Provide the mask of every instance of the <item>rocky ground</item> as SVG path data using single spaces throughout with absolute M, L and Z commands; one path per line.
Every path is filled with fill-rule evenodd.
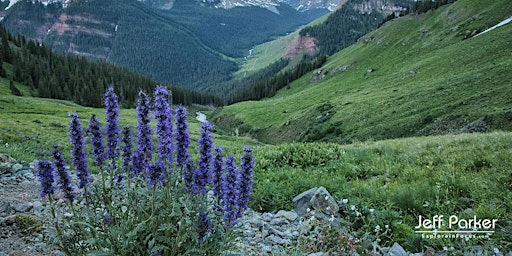
M 42 235 L 36 232 L 32 232 L 22 217 L 27 216 L 29 220 L 33 218 L 36 220 L 43 219 L 41 198 L 38 196 L 39 192 L 39 186 L 32 167 L 19 164 L 13 159 L 4 155 L 0 155 L 0 256 L 13 255 L 17 255 L 22 256 L 27 255 L 39 255 L 46 256 L 63 254 L 42 242 Z

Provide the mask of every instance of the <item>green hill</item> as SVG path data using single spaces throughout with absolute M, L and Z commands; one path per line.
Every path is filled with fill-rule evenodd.
M 435 135 L 477 131 L 512 130 L 512 76 L 510 72 L 512 65 L 509 40 L 512 29 L 510 25 L 502 26 L 480 36 L 474 37 L 476 33 L 492 26 L 512 15 L 512 6 L 506 1 L 485 2 L 470 0 L 461 0 L 424 14 L 404 16 L 391 21 L 360 39 L 356 44 L 330 57 L 324 66 L 291 83 L 290 88 L 279 91 L 276 96 L 262 101 L 244 102 L 225 107 L 214 115 L 217 126 L 229 132 L 248 133 L 262 141 L 271 143 L 295 141 L 326 141 L 348 143 L 355 141 L 376 140 L 425 135 Z

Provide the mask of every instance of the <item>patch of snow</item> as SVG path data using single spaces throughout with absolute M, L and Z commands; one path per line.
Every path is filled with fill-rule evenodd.
M 10 0 L 9 5 L 4 9 L 7 10 L 19 1 L 20 0 Z
M 481 35 L 490 31 L 496 28 L 504 25 L 511 22 L 512 20 L 512 16 L 510 16 L 510 17 L 502 21 L 496 25 L 474 36 L 475 37 Z

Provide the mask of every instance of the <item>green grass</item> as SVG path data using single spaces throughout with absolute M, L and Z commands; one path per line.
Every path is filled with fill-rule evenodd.
M 512 217 L 512 157 L 512 133 L 496 133 L 422 137 L 379 141 L 343 145 L 328 143 L 300 143 L 261 147 L 256 150 L 256 169 L 254 191 L 251 207 L 256 210 L 269 211 L 280 209 L 293 209 L 291 198 L 300 193 L 313 187 L 324 186 L 337 200 L 348 199 L 349 205 L 353 205 L 363 213 L 365 224 L 357 224 L 357 217 L 351 224 L 352 231 L 362 239 L 366 233 L 372 233 L 375 225 L 391 226 L 391 237 L 383 238 L 383 243 L 391 245 L 398 241 L 410 251 L 422 251 L 427 246 L 432 246 L 439 250 L 444 246 L 453 246 L 459 249 L 476 244 L 492 244 L 502 251 L 512 250 L 512 242 L 509 235 Z M 479 218 L 498 219 L 499 226 L 490 241 L 482 240 L 475 240 L 462 243 L 456 239 L 439 240 L 418 238 L 413 231 L 419 215 L 430 218 L 435 215 L 454 216 L 461 218 L 469 218 L 475 215 Z M 373 217 L 368 213 L 371 208 L 375 209 L 378 217 Z M 345 215 L 351 215 L 350 210 L 344 209 Z M 408 230 L 403 234 L 399 233 L 404 229 Z
M 512 76 L 510 72 L 512 64 L 509 48 L 509 37 L 512 27 L 505 25 L 481 36 L 463 40 L 466 35 L 492 26 L 512 14 L 512 6 L 506 1 L 495 1 L 485 4 L 472 0 L 463 0 L 422 15 L 411 15 L 393 20 L 362 38 L 358 43 L 330 57 L 321 70 L 325 77 L 316 81 L 312 81 L 313 71 L 292 83 L 289 89 L 281 89 L 276 96 L 266 100 L 237 103 L 223 108 L 216 116 L 237 120 L 245 126 L 256 128 L 253 136 L 265 142 L 273 143 L 297 141 L 315 141 L 320 140 L 345 143 L 360 141 L 427 135 L 451 134 L 459 132 L 473 122 L 483 122 L 492 130 L 512 130 Z M 326 110 L 326 104 L 332 106 Z M 225 127 L 219 121 L 218 126 Z
M 296 41 L 299 37 L 298 30 L 295 32 L 290 34 L 268 42 L 255 46 L 251 56 L 244 60 L 238 60 L 242 63 L 240 69 L 234 73 L 234 78 L 242 78 L 264 68 L 273 63 L 279 60 L 286 55 L 288 49 L 288 45 Z
M 8 154 L 18 160 L 26 163 L 41 158 L 50 158 L 51 149 L 53 145 L 58 145 L 64 148 L 64 153 L 69 152 L 70 146 L 68 140 L 69 113 L 77 112 L 82 120 L 82 126 L 84 130 L 88 125 L 91 114 L 96 114 L 104 128 L 105 122 L 104 109 L 84 107 L 68 101 L 38 98 L 27 96 L 20 97 L 11 95 L 9 88 L 9 80 L 0 77 L 0 153 Z M 262 144 L 247 137 L 231 137 L 218 135 L 215 139 L 215 143 L 223 147 L 227 153 L 240 152 L 244 144 L 255 145 Z M 121 109 L 120 118 L 120 127 L 131 126 L 135 132 L 136 120 L 136 113 L 134 109 Z M 196 108 L 189 108 L 191 138 L 194 142 L 198 139 L 199 123 L 195 118 Z M 25 95 L 30 95 L 29 90 L 25 85 L 14 83 Z

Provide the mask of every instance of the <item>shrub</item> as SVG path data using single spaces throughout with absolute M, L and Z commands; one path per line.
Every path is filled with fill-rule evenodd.
M 132 152 L 131 130 L 127 127 L 120 133 L 118 127 L 118 110 L 117 97 L 111 87 L 105 95 L 107 129 L 104 136 L 95 116 L 91 117 L 91 125 L 88 130 L 91 138 L 93 160 L 100 173 L 91 175 L 86 159 L 86 148 L 78 114 L 70 114 L 70 141 L 73 145 L 71 153 L 74 172 L 79 184 L 72 185 L 65 162 L 58 148 L 54 152 L 54 163 L 43 159 L 38 162 L 38 173 L 41 183 L 41 196 L 47 198 L 47 208 L 51 215 L 46 237 L 68 255 L 100 254 L 104 255 L 193 255 L 218 254 L 229 249 L 233 233 L 231 229 L 246 208 L 252 189 L 252 170 L 254 161 L 249 147 L 245 147 L 240 166 L 236 166 L 234 155 L 222 158 L 222 149 L 216 149 L 216 155 L 212 158 L 213 136 L 209 133 L 212 128 L 209 123 L 203 123 L 200 133 L 197 165 L 188 153 L 189 139 L 186 118 L 186 108 L 176 107 L 176 132 L 172 133 L 172 109 L 166 101 L 168 94 L 166 89 L 160 86 L 155 91 L 154 117 L 157 123 L 156 135 L 159 142 L 157 151 L 153 152 L 153 138 L 150 124 L 148 95 L 140 92 L 137 111 L 139 121 L 136 152 Z M 231 186 L 216 177 L 209 177 L 213 174 L 235 178 L 229 179 Z M 105 151 L 102 137 L 107 137 L 107 146 Z M 118 169 L 116 162 L 123 162 Z M 111 161 L 104 166 L 105 159 Z

